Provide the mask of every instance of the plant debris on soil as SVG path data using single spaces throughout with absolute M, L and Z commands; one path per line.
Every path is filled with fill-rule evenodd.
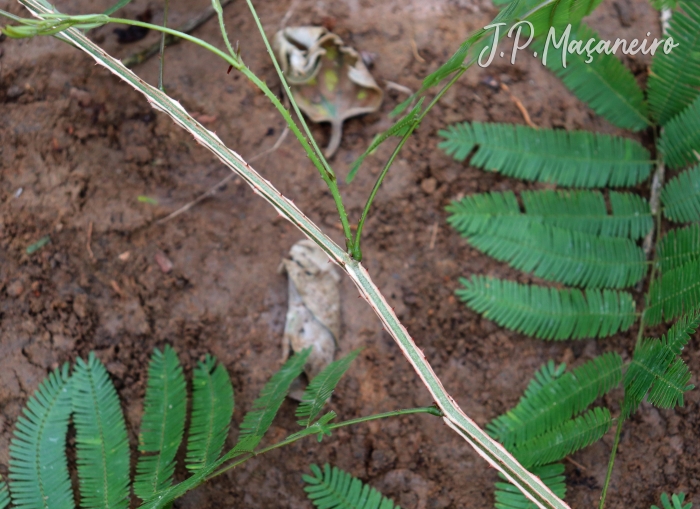
M 236 393 L 235 421 L 239 423 L 267 378 L 279 367 L 287 301 L 287 279 L 275 269 L 302 235 L 237 179 L 179 217 L 159 225 L 155 222 L 196 198 L 227 175 L 228 170 L 162 114 L 153 111 L 145 99 L 81 53 L 53 38 L 0 42 L 0 475 L 7 475 L 10 436 L 23 404 L 50 370 L 94 349 L 114 379 L 126 415 L 133 455 L 136 451 L 149 356 L 154 348 L 172 344 L 189 372 L 208 351 L 217 356 L 230 372 Z M 453 297 L 460 276 L 487 274 L 526 282 L 532 280 L 477 252 L 446 225 L 444 208 L 451 200 L 468 193 L 526 189 L 529 185 L 453 161 L 436 148 L 439 128 L 463 120 L 525 123 L 515 96 L 537 126 L 622 133 L 589 110 L 535 59 L 523 53 L 515 65 L 497 59 L 488 69 L 472 68 L 434 108 L 400 154 L 376 200 L 363 239 L 365 265 L 458 404 L 481 426 L 515 404 L 535 370 L 550 358 L 574 366 L 610 349 L 629 357 L 637 334 L 634 330 L 607 340 L 544 342 L 508 332 L 467 309 Z M 495 472 L 440 420 L 430 416 L 408 416 L 339 430 L 321 443 L 309 439 L 252 460 L 192 492 L 175 504 L 180 508 L 309 508 L 301 478 L 311 463 L 331 463 L 383 491 L 406 509 L 492 507 Z M 381 88 L 389 81 L 416 91 L 424 77 L 449 57 L 468 34 L 490 22 L 497 13 L 489 0 L 412 0 L 356 1 L 283 0 L 257 3 L 269 37 L 285 25 L 328 25 L 352 48 L 376 53 L 373 75 Z M 692 502 L 700 505 L 700 389 L 689 392 L 684 407 L 664 412 L 644 404 L 625 426 L 606 507 L 645 508 L 656 502 L 663 491 L 685 491 Z M 230 147 L 247 159 L 272 147 L 284 128 L 283 120 L 260 92 L 211 54 L 187 42 L 167 49 L 164 88 L 187 108 L 213 119 L 209 126 Z M 346 277 L 340 287 L 343 326 L 337 356 L 365 347 L 336 391 L 330 407 L 343 419 L 433 402 L 398 348 Z M 289 136 L 275 152 L 256 160 L 255 167 L 339 242 L 343 241 L 332 199 L 302 150 Z M 566 461 L 567 501 L 574 508 L 593 507 L 599 499 L 613 436 L 607 438 Z M 641 38 L 649 31 L 659 36 L 658 15 L 645 0 L 605 0 L 589 22 L 606 38 Z M 388 113 L 407 96 L 391 87 L 379 111 L 347 120 L 334 165 L 341 180 L 377 134 L 392 125 Z M 224 12 L 232 40 L 239 40 L 243 60 L 270 85 L 279 81 L 244 1 L 235 1 Z M 394 146 L 387 142 L 365 161 L 352 185 L 341 185 L 349 212 L 356 221 L 375 178 Z M 122 46 L 110 25 L 91 31 L 91 37 L 120 59 L 159 40 L 155 32 L 132 44 Z M 208 0 L 170 3 L 169 23 L 177 27 L 209 5 Z M 266 440 L 278 440 L 298 429 L 290 400 L 285 403 Z M 162 4 L 133 0 L 119 15 L 134 18 L 151 6 L 154 24 L 162 21 Z M 83 13 L 103 11 L 110 1 L 61 0 L 58 8 Z M 696 383 L 700 367 L 700 345 L 697 334 L 684 352 Z M 624 60 L 640 80 L 645 80 L 648 57 L 640 54 Z M 221 42 L 218 24 L 211 20 L 193 33 L 207 40 Z M 157 83 L 158 58 L 135 68 L 144 79 Z M 0 8 L 26 16 L 15 0 L 0 0 Z M 321 145 L 329 139 L 328 127 L 311 127 Z M 30 253 L 26 248 L 49 235 L 51 242 Z M 619 390 L 604 402 L 615 409 L 622 395 Z

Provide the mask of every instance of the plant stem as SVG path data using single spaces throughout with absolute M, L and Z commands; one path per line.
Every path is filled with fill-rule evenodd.
M 360 245 L 363 228 L 372 204 L 379 189 L 391 166 L 408 139 L 423 119 L 427 114 L 459 78 L 464 74 L 471 64 L 460 67 L 460 69 L 452 78 L 438 93 L 429 104 L 414 121 L 404 135 L 395 149 L 379 175 L 367 200 L 358 224 L 353 245 L 353 257 L 359 261 L 363 260 Z
M 654 219 L 654 223 L 644 240 L 643 249 L 647 258 L 653 249 L 654 253 L 651 263 L 652 265 L 647 292 L 644 297 L 644 302 L 648 301 L 649 292 L 658 272 L 657 254 L 656 246 L 661 235 L 661 222 L 662 208 L 660 205 L 660 192 L 664 182 L 665 168 L 663 161 L 659 155 L 657 162 L 657 167 L 652 178 L 650 198 L 650 209 Z M 603 509 L 608 488 L 612 475 L 616 454 L 620 439 L 625 412 L 624 399 L 621 408 L 621 415 L 618 422 L 615 438 L 611 452 L 603 490 L 601 494 L 599 509 Z M 644 309 L 641 313 L 635 347 L 635 351 L 642 342 L 645 326 Z
M 624 420 L 621 416 L 618 420 L 615 437 L 606 475 L 604 486 L 602 491 L 599 505 L 599 509 L 604 509 L 605 500 L 610 482 L 617 450 L 619 443 Z
M 160 50 L 159 78 L 158 84 L 159 83 L 158 87 L 161 91 L 165 92 L 163 83 L 164 69 L 164 55 L 166 40 L 166 32 L 161 33 Z M 169 0 L 165 0 L 164 8 L 164 12 L 163 27 L 167 27 L 167 22 L 169 6 Z
M 337 184 L 334 174 L 324 171 L 316 154 L 308 143 L 308 139 L 303 135 L 287 110 L 277 97 L 269 88 L 266 83 L 261 80 L 243 63 L 241 59 L 230 56 L 217 48 L 202 40 L 187 34 L 169 28 L 133 20 L 118 18 L 108 18 L 110 22 L 144 27 L 176 36 L 194 43 L 212 52 L 223 59 L 230 65 L 242 73 L 260 89 L 273 104 L 282 116 L 304 149 L 307 155 L 319 170 L 322 178 L 328 186 L 339 213 L 344 231 L 350 232 L 347 214 Z M 350 233 L 349 242 L 346 234 L 346 243 L 349 250 L 352 243 L 352 237 Z M 313 137 L 308 136 L 314 144 Z
M 333 430 L 352 425 L 397 416 L 415 414 L 429 414 L 440 417 L 443 416 L 442 412 L 434 406 L 398 410 L 367 416 L 327 425 L 324 429 Z M 240 459 L 235 462 L 228 465 L 215 472 L 206 479 L 207 481 L 232 469 L 252 458 L 293 443 L 303 438 L 316 435 L 314 434 L 297 436 L 298 434 L 292 435 L 280 442 L 250 453 L 245 457 Z
M 334 172 L 316 142 L 295 100 L 282 70 L 266 35 L 260 19 L 251 0 L 247 0 L 248 6 L 254 18 L 260 34 L 272 61 L 279 78 L 293 108 L 314 150 L 315 154 L 311 159 L 329 188 L 336 205 L 345 238 L 347 251 L 353 253 L 353 238 L 347 214 L 339 191 L 336 177 Z
M 223 8 L 221 4 L 218 0 L 214 0 L 212 3 L 217 14 L 218 19 L 223 40 L 229 52 L 233 58 L 238 59 L 238 57 L 231 44 L 230 43 L 227 32 L 225 27 L 223 15 Z
M 178 27 L 177 30 L 184 33 L 190 33 L 207 21 L 217 13 L 211 5 L 210 5 L 195 17 L 190 19 Z M 156 43 L 143 50 L 130 55 L 122 60 L 123 64 L 129 68 L 142 63 L 159 52 L 159 43 Z M 181 39 L 166 33 L 165 45 L 169 46 L 180 43 Z M 221 0 L 221 6 L 224 7 L 234 0 Z
M 216 135 L 202 126 L 176 101 L 141 79 L 74 28 L 69 28 L 56 36 L 91 56 L 94 60 L 145 96 L 154 108 L 164 113 L 194 137 L 196 141 L 209 150 L 278 211 L 281 216 L 287 219 L 328 254 L 329 258 L 340 266 L 356 285 L 361 295 L 371 306 L 388 332 L 396 342 L 444 415 L 443 420 L 492 466 L 500 472 L 541 509 L 569 509 L 569 506 L 544 485 L 540 479 L 529 472 L 500 444 L 493 439 L 465 414 L 445 389 L 421 350 L 405 329 L 364 267 L 326 235 L 292 203 L 236 153 L 224 145 Z M 52 7 L 43 0 L 19 0 L 34 15 L 40 18 L 44 15 L 52 13 Z M 231 58 L 214 48 L 228 62 Z M 169 491 L 177 491 L 177 486 Z

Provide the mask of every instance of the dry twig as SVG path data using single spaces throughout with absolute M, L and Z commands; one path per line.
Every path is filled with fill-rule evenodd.
M 501 83 L 500 88 L 504 91 L 509 94 L 511 100 L 516 106 L 522 115 L 527 125 L 533 128 L 537 129 L 538 127 L 533 123 L 527 110 L 520 100 L 516 96 L 512 94 L 509 88 L 506 84 Z

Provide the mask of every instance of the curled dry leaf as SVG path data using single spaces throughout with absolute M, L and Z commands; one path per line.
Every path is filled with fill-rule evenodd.
M 288 276 L 289 300 L 283 342 L 283 356 L 285 360 L 291 351 L 299 352 L 308 347 L 312 348 L 305 367 L 305 371 L 310 381 L 333 360 L 340 331 L 340 293 L 339 288 L 340 276 L 326 253 L 310 240 L 306 239 L 298 242 L 291 248 L 288 259 L 283 259 L 280 269 L 286 272 Z
M 371 75 L 357 51 L 344 45 L 341 38 L 322 27 L 288 27 L 278 32 L 274 37 L 273 46 L 285 76 L 290 86 L 292 95 L 302 111 L 314 122 L 331 122 L 332 133 L 330 141 L 325 151 L 327 157 L 333 156 L 339 145 L 342 135 L 342 126 L 345 119 L 378 110 L 383 98 L 383 93 Z

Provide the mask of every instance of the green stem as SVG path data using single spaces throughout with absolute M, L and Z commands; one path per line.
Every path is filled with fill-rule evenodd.
M 348 219 L 337 184 L 334 173 L 325 172 L 316 154 L 309 144 L 308 140 L 301 132 L 289 112 L 266 84 L 261 80 L 239 59 L 230 56 L 217 48 L 202 40 L 179 31 L 138 21 L 119 18 L 109 18 L 109 22 L 139 26 L 170 34 L 184 39 L 194 43 L 212 52 L 223 59 L 229 64 L 242 73 L 261 90 L 264 94 L 273 104 L 281 115 L 304 149 L 307 155 L 318 169 L 322 178 L 326 183 L 337 206 L 343 229 L 346 233 L 346 247 L 350 248 L 352 241 Z M 314 144 L 313 137 L 308 136 Z
M 326 425 L 325 429 L 329 430 L 333 430 L 348 426 L 380 419 L 404 415 L 417 414 L 430 414 L 439 417 L 443 417 L 442 412 L 435 406 L 403 409 L 352 419 L 338 423 Z M 222 468 L 215 472 L 206 479 L 207 481 L 232 469 L 252 458 L 293 443 L 303 438 L 316 435 L 316 434 L 299 436 L 295 434 L 282 441 L 254 452 L 250 452 L 244 457 Z
M 217 14 L 218 19 L 222 36 L 226 46 L 228 50 L 232 57 L 238 59 L 238 57 L 232 46 L 228 37 L 224 22 L 223 13 L 223 8 L 220 2 L 215 0 L 212 4 Z
M 610 482 L 612 473 L 617 450 L 619 443 L 624 420 L 621 416 L 618 420 L 615 437 L 611 454 L 609 461 L 606 477 L 599 504 L 599 509 L 604 509 L 605 500 Z
M 238 70 L 241 70 L 242 64 L 221 50 L 210 44 L 198 38 L 171 28 L 166 27 L 140 21 L 121 18 L 108 17 L 107 23 L 112 23 L 138 26 L 165 33 L 184 39 L 210 51 L 223 59 L 228 63 Z
M 405 143 L 427 114 L 437 103 L 458 79 L 464 74 L 471 64 L 462 67 L 442 89 L 438 93 L 420 115 L 416 118 L 400 141 L 382 170 L 377 179 L 367 200 L 357 227 L 354 242 L 352 243 L 353 249 L 352 256 L 359 261 L 363 260 L 360 245 L 363 228 L 373 202 L 380 187 L 389 170 Z
M 154 108 L 164 113 L 190 134 L 204 147 L 209 150 L 256 192 L 325 252 L 350 277 L 362 296 L 370 305 L 414 369 L 429 392 L 434 401 L 444 414 L 443 421 L 464 439 L 480 456 L 501 473 L 539 507 L 549 509 L 569 509 L 568 505 L 551 492 L 538 477 L 531 474 L 520 463 L 464 413 L 454 399 L 447 392 L 422 351 L 397 317 L 365 268 L 325 234 L 276 188 L 259 174 L 236 153 L 224 145 L 218 137 L 200 124 L 178 103 L 128 70 L 123 64 L 84 36 L 79 30 L 72 28 L 57 34 L 58 38 L 85 52 L 97 62 L 146 97 Z M 43 0 L 19 0 L 34 15 L 40 18 L 53 14 L 52 7 Z M 164 491 L 161 505 L 177 497 L 181 490 L 196 485 L 196 480 L 187 480 Z
M 338 211 L 340 220 L 345 237 L 346 247 L 351 255 L 353 251 L 353 238 L 347 214 L 339 191 L 335 174 L 316 142 L 295 100 L 281 68 L 275 56 L 258 15 L 251 0 L 247 0 L 248 6 L 253 16 L 261 36 L 272 61 L 279 78 L 293 108 L 315 152 L 314 156 L 310 158 L 320 173 L 330 190 Z
M 648 301 L 649 292 L 658 272 L 658 253 L 656 247 L 661 235 L 662 223 L 662 208 L 658 202 L 659 198 L 660 186 L 655 191 L 654 183 L 657 178 L 659 173 L 663 173 L 663 161 L 660 156 L 657 162 L 657 169 L 652 180 L 652 195 L 650 198 L 650 204 L 656 210 L 652 210 L 654 217 L 654 225 L 650 234 L 652 239 L 648 249 L 653 249 L 654 253 L 653 257 L 651 261 L 652 267 L 649 279 L 649 287 L 647 293 L 644 298 L 644 302 Z M 622 428 L 624 422 L 623 415 L 625 415 L 623 399 L 622 412 L 618 424 L 604 484 L 603 490 L 601 494 L 599 509 L 603 509 L 612 473 Z M 641 314 L 635 347 L 635 351 L 642 342 L 645 327 L 643 310 Z
M 160 50 L 159 78 L 159 84 L 158 88 L 165 93 L 163 82 L 164 72 L 164 55 L 166 39 L 166 33 L 163 32 L 161 35 Z M 164 8 L 164 12 L 163 27 L 167 27 L 167 22 L 169 7 L 169 0 L 165 0 Z

